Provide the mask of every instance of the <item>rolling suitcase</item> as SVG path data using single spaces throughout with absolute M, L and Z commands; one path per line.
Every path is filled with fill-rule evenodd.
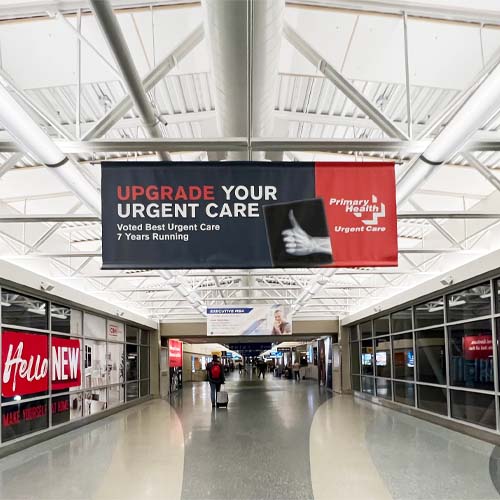
M 217 394 L 216 392 L 216 404 L 217 408 L 221 408 L 222 407 L 227 408 L 228 404 L 228 393 L 225 391 L 220 390 Z

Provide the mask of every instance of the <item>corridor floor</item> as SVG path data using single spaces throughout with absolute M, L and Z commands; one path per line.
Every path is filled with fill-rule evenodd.
M 209 499 L 261 499 L 372 500 L 385 499 L 410 500 L 487 500 L 500 498 L 496 486 L 500 485 L 500 448 L 411 417 L 346 396 L 327 397 L 314 382 L 281 380 L 269 376 L 264 380 L 233 374 L 226 385 L 230 398 L 229 409 L 211 410 L 207 383 L 186 384 L 185 389 L 172 400 L 172 406 L 161 400 L 150 401 L 0 460 L 0 499 L 136 499 L 198 500 Z

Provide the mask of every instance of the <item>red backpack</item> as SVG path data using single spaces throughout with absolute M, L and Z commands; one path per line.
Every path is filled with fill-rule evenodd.
M 221 368 L 219 364 L 216 364 L 214 363 L 211 368 L 211 378 L 215 380 L 220 379 L 221 375 Z

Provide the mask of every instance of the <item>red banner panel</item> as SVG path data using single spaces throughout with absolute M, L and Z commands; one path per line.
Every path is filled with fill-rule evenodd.
M 324 203 L 333 255 L 333 263 L 328 267 L 398 266 L 397 223 L 394 164 L 381 162 L 365 163 L 325 163 L 316 164 L 315 180 L 316 184 L 316 196 L 322 198 Z
M 182 341 L 177 340 L 169 339 L 169 368 L 178 368 L 182 367 L 183 356 L 183 352 Z
M 44 334 L 36 334 L 24 332 L 4 330 L 2 334 L 2 396 L 8 398 L 44 392 L 48 391 L 49 354 L 48 343 L 48 336 Z M 76 339 L 52 336 L 52 386 L 55 391 L 81 385 L 80 353 L 80 341 Z
M 491 335 L 477 335 L 475 336 L 464 336 L 462 340 L 463 344 L 463 355 L 464 359 L 469 360 L 487 359 L 493 357 L 493 344 Z

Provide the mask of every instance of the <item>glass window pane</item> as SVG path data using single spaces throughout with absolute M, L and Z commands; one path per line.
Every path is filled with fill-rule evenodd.
M 413 309 L 409 308 L 404 310 L 396 312 L 391 314 L 392 332 L 399 332 L 413 329 L 412 328 L 412 310 Z
M 415 406 L 415 388 L 414 384 L 412 384 L 401 382 L 394 382 L 394 400 L 400 403 L 411 406 Z
M 376 376 L 379 377 L 391 378 L 391 364 L 390 341 L 390 337 L 384 337 L 375 339 L 375 345 L 376 349 L 375 358 L 376 372 Z
M 352 389 L 353 391 L 357 391 L 359 392 L 361 390 L 360 385 L 360 379 L 359 375 L 353 375 L 352 378 Z
M 127 401 L 133 400 L 138 398 L 138 383 L 136 382 L 132 382 L 134 383 L 130 383 L 126 384 L 126 391 Z
M 450 376 L 450 385 L 487 390 L 494 390 L 493 359 L 493 346 L 491 320 L 484 320 L 447 327 L 449 332 Z
M 145 330 L 141 329 L 140 336 L 140 343 L 144 345 L 149 345 L 150 343 L 150 339 L 151 333 L 149 330 Z
M 351 344 L 351 373 L 355 374 L 359 374 L 360 372 L 360 360 L 359 355 L 360 357 L 359 346 L 359 342 L 354 342 L 352 343 Z
M 444 302 L 442 296 L 434 300 L 421 304 L 415 307 L 415 328 L 422 328 L 445 323 L 444 322 Z
M 355 325 L 350 327 L 350 340 L 353 341 L 358 340 L 358 329 L 357 325 Z
M 374 335 L 377 336 L 384 335 L 388 335 L 390 332 L 389 320 L 389 316 L 385 316 L 385 317 L 375 319 L 374 322 Z
M 500 313 L 500 279 L 497 279 L 495 283 L 495 288 L 496 292 L 495 297 L 495 307 L 496 313 Z
M 107 391 L 105 387 L 100 389 L 93 389 L 95 390 L 85 392 L 84 406 L 83 411 L 85 416 L 90 416 L 105 410 L 107 407 Z
M 69 307 L 52 303 L 51 306 L 51 330 L 62 333 L 66 333 L 81 336 L 82 334 L 82 312 Z
M 388 379 L 377 378 L 376 381 L 376 386 L 377 396 L 382 398 L 391 400 L 392 398 L 392 394 L 391 381 Z
M 361 377 L 362 381 L 362 392 L 374 395 L 375 394 L 374 383 L 374 379 L 370 377 Z
M 106 320 L 101 317 L 85 313 L 84 316 L 84 334 L 86 337 L 90 337 L 102 339 L 106 339 Z
M 438 328 L 436 329 L 416 332 L 416 343 L 417 381 L 446 385 L 446 366 L 445 345 L 444 328 Z
M 361 337 L 364 338 L 368 338 L 372 336 L 372 326 L 371 321 L 369 321 L 359 325 L 359 328 L 361 333 Z
M 138 360 L 137 345 L 132 345 L 126 344 L 126 381 L 134 380 L 138 380 Z
M 457 419 L 462 420 L 493 429 L 496 429 L 496 419 L 495 400 L 493 395 L 461 391 L 452 390 L 450 395 L 451 399 L 451 413 L 452 417 Z
M 107 362 L 108 384 L 118 384 L 124 382 L 125 371 L 124 350 L 124 344 L 116 343 L 108 343 Z
M 126 342 L 138 343 L 139 332 L 139 329 L 135 327 L 128 325 L 126 325 Z
M 35 333 L 3 329 L 2 334 L 2 402 L 14 401 L 48 395 L 49 369 L 49 335 L 45 333 Z M 26 370 L 20 370 L 19 364 L 16 360 L 22 359 L 26 366 Z M 35 363 L 38 358 L 40 363 Z
M 149 395 L 149 380 L 145 380 L 140 382 L 140 396 L 143 397 Z
M 491 290 L 490 283 L 487 282 L 482 284 L 447 296 L 448 320 L 450 322 L 465 320 L 487 315 L 491 315 Z
M 45 399 L 11 405 L 2 407 L 2 441 L 5 442 L 48 428 L 48 399 Z
M 112 386 L 108 388 L 108 407 L 113 407 L 118 405 L 124 402 L 124 385 L 119 385 L 115 386 Z
M 149 347 L 144 346 L 140 346 L 140 379 L 147 379 L 150 377 L 149 368 Z
M 38 299 L 2 289 L 1 297 L 2 315 L 2 324 L 21 326 L 43 330 L 48 330 L 48 325 L 47 302 Z
M 447 396 L 446 389 L 444 388 L 430 386 L 418 385 L 417 387 L 418 407 L 425 410 L 444 415 L 448 415 L 447 406 Z
M 72 337 L 60 335 L 52 335 L 51 365 L 52 379 L 52 393 L 59 393 L 71 391 L 79 391 L 82 387 L 82 360 L 83 356 L 82 339 L 77 337 Z
M 373 360 L 373 342 L 370 338 L 370 340 L 366 340 L 362 341 L 361 366 L 362 370 L 362 374 L 370 375 L 374 375 Z
M 52 416 L 52 426 L 59 425 L 82 417 L 83 403 L 83 393 L 75 393 L 53 397 L 52 400 L 51 406 Z
M 412 333 L 407 333 L 392 337 L 393 349 L 394 377 L 396 379 L 401 379 L 414 380 L 414 366 L 413 335 Z
M 106 342 L 98 340 L 85 339 L 84 356 L 83 354 L 84 363 L 85 385 L 86 388 L 102 386 L 107 385 L 106 374 Z
M 111 320 L 107 320 L 107 339 L 113 341 L 124 342 L 125 338 L 125 324 Z

